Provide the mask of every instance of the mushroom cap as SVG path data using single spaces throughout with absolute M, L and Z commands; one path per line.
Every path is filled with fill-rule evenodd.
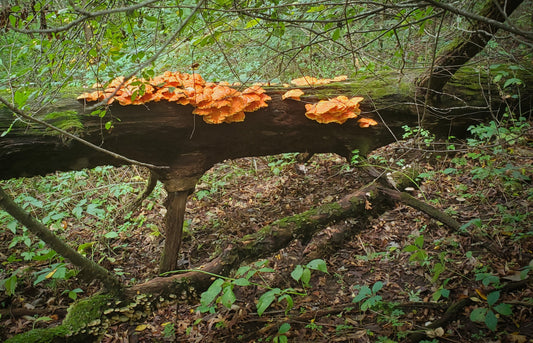
M 109 97 L 108 104 L 116 100 L 121 105 L 135 105 L 142 104 L 152 101 L 159 101 L 164 100 L 184 105 L 190 104 L 195 107 L 193 113 L 203 116 L 204 121 L 215 124 L 244 121 L 245 112 L 253 112 L 260 108 L 268 106 L 266 102 L 271 99 L 260 85 L 255 85 L 246 89 L 242 93 L 235 89 L 230 87 L 228 82 L 212 83 L 206 83 L 200 75 L 167 71 L 162 74 L 154 77 L 149 80 L 134 77 L 128 80 L 123 77 L 117 77 L 110 82 L 105 90 L 98 90 L 94 92 L 81 94 L 78 98 L 88 101 L 100 101 Z M 104 88 L 98 84 L 98 88 Z
M 358 120 L 359 126 L 362 128 L 366 128 L 372 126 L 378 125 L 378 122 L 370 118 L 361 118 L 359 119 Z
M 305 115 L 310 119 L 314 120 L 320 123 L 330 123 L 334 122 L 342 124 L 348 119 L 355 118 L 360 114 L 359 103 L 364 98 L 356 97 L 350 99 L 345 96 L 339 96 L 329 100 L 320 100 L 318 103 L 305 105 L 306 111 Z
M 298 101 L 300 100 L 300 96 L 301 96 L 305 93 L 300 89 L 293 89 L 286 92 L 282 95 L 282 100 L 289 99 L 298 100 Z

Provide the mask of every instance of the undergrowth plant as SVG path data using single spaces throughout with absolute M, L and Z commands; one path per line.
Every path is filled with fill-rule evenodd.
M 114 259 L 107 252 L 113 250 L 109 242 L 123 233 L 127 234 L 130 227 L 143 224 L 146 219 L 144 215 L 132 216 L 131 212 L 125 214 L 125 220 L 114 226 L 116 215 L 123 206 L 124 198 L 132 197 L 135 192 L 135 187 L 141 187 L 143 179 L 135 168 L 114 168 L 110 166 L 95 167 L 90 171 L 84 170 L 54 174 L 44 177 L 13 179 L 5 182 L 5 189 L 13 191 L 15 202 L 60 236 L 77 227 L 83 227 L 95 231 L 95 236 L 102 239 L 88 242 L 79 242 L 75 247 L 82 254 L 94 257 L 96 252 L 99 256 L 99 263 L 104 259 Z M 15 294 L 17 287 L 23 283 L 30 283 L 34 285 L 45 283 L 53 289 L 61 282 L 68 280 L 77 274 L 77 270 L 72 269 L 55 251 L 49 248 L 9 215 L 0 209 L 0 233 L 7 242 L 8 254 L 0 267 L 0 290 L 11 296 Z M 81 291 L 76 288 L 62 293 L 74 300 Z M 18 267 L 23 263 L 30 263 L 28 267 Z M 122 182 L 108 182 L 119 178 Z M 160 188 L 155 191 L 155 196 L 160 193 Z
M 285 311 L 286 315 L 293 307 L 294 303 L 292 296 L 295 295 L 302 296 L 307 294 L 298 291 L 293 288 L 287 288 L 283 289 L 270 287 L 262 276 L 265 273 L 272 273 L 276 272 L 273 268 L 267 267 L 268 260 L 263 260 L 247 266 L 240 267 L 236 272 L 234 278 L 230 277 L 226 277 L 212 274 L 217 278 L 206 291 L 201 294 L 200 305 L 197 310 L 202 313 L 215 313 L 218 309 L 217 304 L 221 304 L 229 310 L 237 299 L 233 291 L 235 286 L 254 286 L 268 290 L 260 296 L 257 303 L 257 313 L 260 317 L 268 307 L 276 300 L 278 303 L 285 302 Z M 291 276 L 294 280 L 302 282 L 304 287 L 310 287 L 311 270 L 315 270 L 327 273 L 327 268 L 325 262 L 320 259 L 316 259 L 303 266 L 299 265 L 292 271 Z M 258 276 L 264 283 L 258 283 L 249 280 L 254 276 Z

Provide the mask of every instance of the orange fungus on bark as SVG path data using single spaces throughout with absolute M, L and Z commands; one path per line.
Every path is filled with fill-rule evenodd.
M 149 80 L 135 77 L 125 81 L 123 77 L 119 77 L 111 81 L 107 88 L 90 93 L 81 94 L 78 99 L 90 102 L 107 100 L 107 104 L 111 104 L 116 100 L 121 105 L 138 105 L 153 101 L 165 100 L 183 105 L 191 105 L 195 108 L 192 113 L 202 116 L 205 122 L 212 124 L 226 123 L 243 121 L 245 117 L 245 112 L 252 112 L 269 105 L 265 102 L 271 99 L 260 86 L 253 86 L 241 92 L 231 87 L 225 82 L 217 84 L 205 82 L 199 74 L 191 74 L 168 71 Z
M 299 89 L 293 89 L 286 92 L 282 95 L 282 100 L 289 99 L 297 100 L 300 101 L 300 96 L 301 96 L 305 93 L 301 90 Z
M 336 123 L 342 124 L 351 118 L 355 118 L 359 115 L 361 111 L 358 104 L 364 99 L 361 97 L 355 97 L 350 99 L 345 96 L 339 96 L 329 100 L 322 100 L 314 104 L 305 104 L 306 111 L 305 115 L 310 119 L 317 121 L 317 122 L 326 124 L 335 122 Z

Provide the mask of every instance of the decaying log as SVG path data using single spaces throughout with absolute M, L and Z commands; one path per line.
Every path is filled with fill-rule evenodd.
M 428 107 L 417 99 L 412 79 L 405 76 L 400 81 L 397 74 L 376 75 L 376 80 L 357 80 L 316 87 L 306 87 L 301 101 L 281 98 L 288 89 L 281 87 L 265 87 L 272 100 L 268 102 L 268 107 L 247 114 L 244 122 L 214 125 L 205 123 L 200 117 L 192 114 L 193 107 L 162 101 L 130 106 L 110 105 L 104 118 L 89 115 L 84 104 L 75 101 L 73 94 L 35 115 L 49 118 L 50 122 L 79 131 L 80 136 L 94 144 L 132 159 L 167 168 L 152 170 L 169 192 L 192 192 L 198 179 L 216 163 L 232 158 L 269 155 L 290 152 L 316 153 L 331 152 L 348 157 L 354 148 L 363 154 L 392 142 L 401 137 L 405 125 L 413 127 L 421 124 L 444 137 L 451 135 L 458 137 L 464 136 L 466 127 L 478 120 L 492 116 L 502 110 L 508 105 L 495 89 L 482 89 L 478 74 L 465 83 L 464 74 L 448 84 L 446 91 L 451 95 L 441 98 L 447 102 L 442 108 Z M 105 164 L 122 165 L 123 161 L 74 141 L 68 141 L 48 130 L 18 122 L 0 141 L 0 179 L 41 174 L 63 170 L 81 169 Z M 374 119 L 380 124 L 369 128 L 360 128 L 354 119 L 342 124 L 320 124 L 307 118 L 305 104 L 339 95 L 354 96 L 362 95 L 366 99 L 361 104 L 362 116 Z M 169 197 L 167 223 L 166 238 L 174 243 L 166 245 L 161 264 L 163 272 L 172 269 L 177 258 L 181 230 L 177 230 L 185 205 L 184 201 L 172 201 Z M 13 117 L 5 107 L 0 107 L 0 131 L 6 130 L 11 125 Z M 530 93 L 523 91 L 521 109 L 531 109 Z M 114 127 L 110 130 L 103 129 L 103 122 L 113 119 Z M 493 96 L 480 96 L 484 92 L 492 92 Z M 486 103 L 486 99 L 491 99 L 492 103 Z M 472 97 L 473 92 L 479 96 Z

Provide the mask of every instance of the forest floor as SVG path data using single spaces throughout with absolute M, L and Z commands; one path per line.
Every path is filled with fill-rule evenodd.
M 533 267 L 533 236 L 531 206 L 533 198 L 532 175 L 533 152 L 531 129 L 521 142 L 504 148 L 506 154 L 496 153 L 493 145 L 479 145 L 452 152 L 427 151 L 427 146 L 413 141 L 396 143 L 378 150 L 366 162 L 385 172 L 416 166 L 424 171 L 411 193 L 457 219 L 461 224 L 472 223 L 469 227 L 455 231 L 415 209 L 400 203 L 364 227 L 351 217 L 326 226 L 308 242 L 296 240 L 261 263 L 251 264 L 252 269 L 268 268 L 250 278 L 256 285 L 234 287 L 236 299 L 230 309 L 215 303 L 211 314 L 198 312 L 199 298 L 161 308 L 140 322 L 129 322 L 109 327 L 101 342 L 319 342 L 400 342 L 412 331 L 428 331 L 427 342 L 533 342 L 533 290 L 529 286 L 506 292 L 501 286 L 524 278 Z M 180 261 L 181 269 L 194 269 L 214 258 L 226 242 L 253 232 L 277 219 L 299 213 L 319 205 L 333 202 L 373 181 L 363 170 L 332 154 L 315 155 L 305 164 L 296 163 L 295 154 L 233 160 L 216 166 L 203 177 L 187 205 L 185 234 Z M 91 170 L 56 174 L 41 178 L 11 180 L 5 184 L 18 200 L 80 251 L 114 272 L 128 285 L 141 283 L 157 275 L 158 261 L 163 244 L 164 191 L 160 185 L 138 210 L 122 213 L 141 190 L 148 173 L 136 167 L 101 167 Z M 49 262 L 46 249 L 16 226 L 6 214 L 0 214 L 0 224 L 8 228 L 0 230 L 0 278 L 5 280 L 16 272 L 16 288 L 13 295 L 0 294 L 0 340 L 35 327 L 53 326 L 61 322 L 73 298 L 83 298 L 98 291 L 98 284 L 85 284 L 61 261 Z M 274 287 L 287 292 L 293 301 L 292 309 L 287 310 L 287 299 L 273 302 L 260 317 L 257 313 L 257 303 L 261 295 Z M 314 259 L 326 261 L 327 273 L 312 269 L 308 286 L 290 276 L 298 265 L 305 266 Z M 472 299 L 444 327 L 430 330 L 425 326 L 442 317 L 448 308 L 463 299 Z M 356 227 L 359 233 L 328 250 L 329 241 L 339 230 Z M 4 282 L 3 289 L 14 286 Z

